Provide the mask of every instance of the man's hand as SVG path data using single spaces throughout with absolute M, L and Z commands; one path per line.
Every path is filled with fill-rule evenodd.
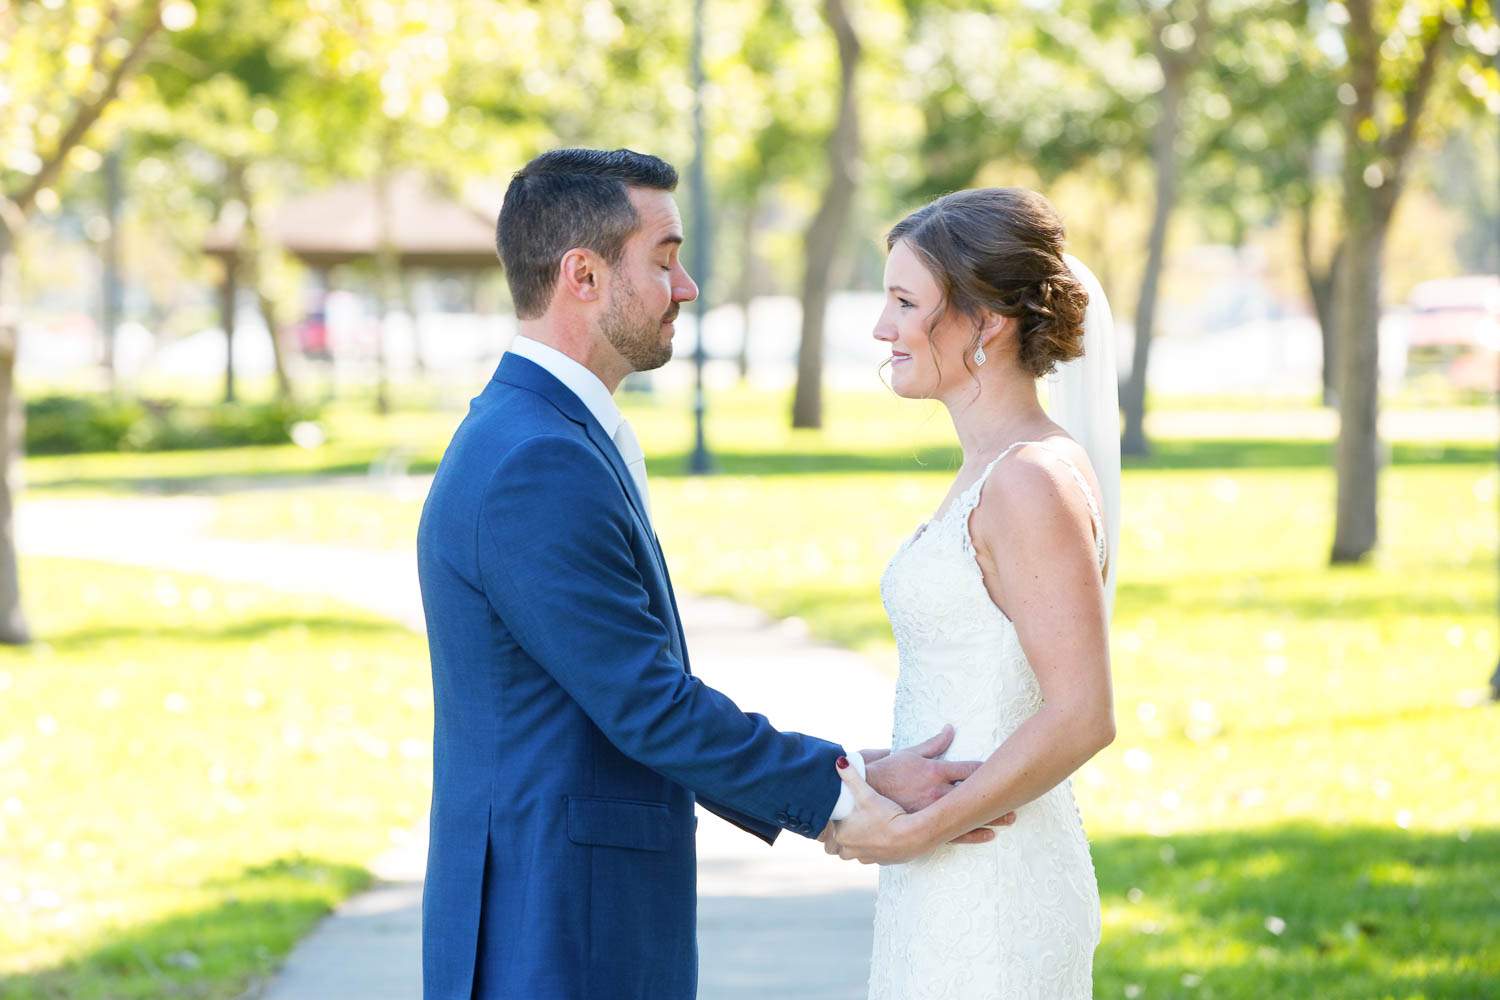
M 894 802 L 908 813 L 917 812 L 941 798 L 981 766 L 979 761 L 946 761 L 939 759 L 952 743 L 955 734 L 952 725 L 946 725 L 938 734 L 914 746 L 889 752 L 861 751 L 867 763 L 866 780 L 871 788 L 881 796 Z M 956 838 L 952 843 L 981 843 L 994 839 L 994 831 L 982 828 Z M 987 827 L 1006 826 L 1014 823 L 1016 814 L 1010 813 L 989 823 Z
M 895 802 L 908 812 L 920 811 L 952 790 L 954 784 L 967 778 L 980 766 L 980 762 L 970 761 L 952 762 L 939 759 L 952 743 L 954 732 L 952 726 L 946 726 L 938 734 L 912 747 L 894 750 L 872 761 L 866 753 L 866 782 L 880 795 Z

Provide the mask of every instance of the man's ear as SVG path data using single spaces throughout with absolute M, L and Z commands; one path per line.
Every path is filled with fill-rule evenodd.
M 602 260 L 592 251 L 585 248 L 573 248 L 565 253 L 560 264 L 559 283 L 563 291 L 575 300 L 583 302 L 597 302 L 602 294 Z

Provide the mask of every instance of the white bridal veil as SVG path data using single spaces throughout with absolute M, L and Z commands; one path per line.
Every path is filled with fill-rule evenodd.
M 1048 415 L 1068 432 L 1085 450 L 1099 482 L 1108 549 L 1108 570 L 1105 584 L 1106 606 L 1112 616 L 1118 569 L 1119 532 L 1121 517 L 1121 470 L 1119 408 L 1114 327 L 1110 308 L 1099 280 L 1080 260 L 1069 254 L 1063 256 L 1076 277 L 1086 287 L 1089 297 L 1084 326 L 1084 355 L 1060 366 L 1048 379 Z

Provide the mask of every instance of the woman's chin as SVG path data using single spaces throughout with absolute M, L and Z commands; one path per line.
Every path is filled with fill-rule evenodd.
M 918 399 L 927 398 L 931 395 L 930 387 L 917 384 L 917 380 L 913 379 L 898 367 L 893 368 L 890 383 L 892 391 L 900 397 L 910 399 Z

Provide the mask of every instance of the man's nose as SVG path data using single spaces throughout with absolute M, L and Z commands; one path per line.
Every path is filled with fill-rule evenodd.
M 680 272 L 680 278 L 673 283 L 673 300 L 679 302 L 690 302 L 696 300 L 699 294 L 698 286 L 684 268 Z

